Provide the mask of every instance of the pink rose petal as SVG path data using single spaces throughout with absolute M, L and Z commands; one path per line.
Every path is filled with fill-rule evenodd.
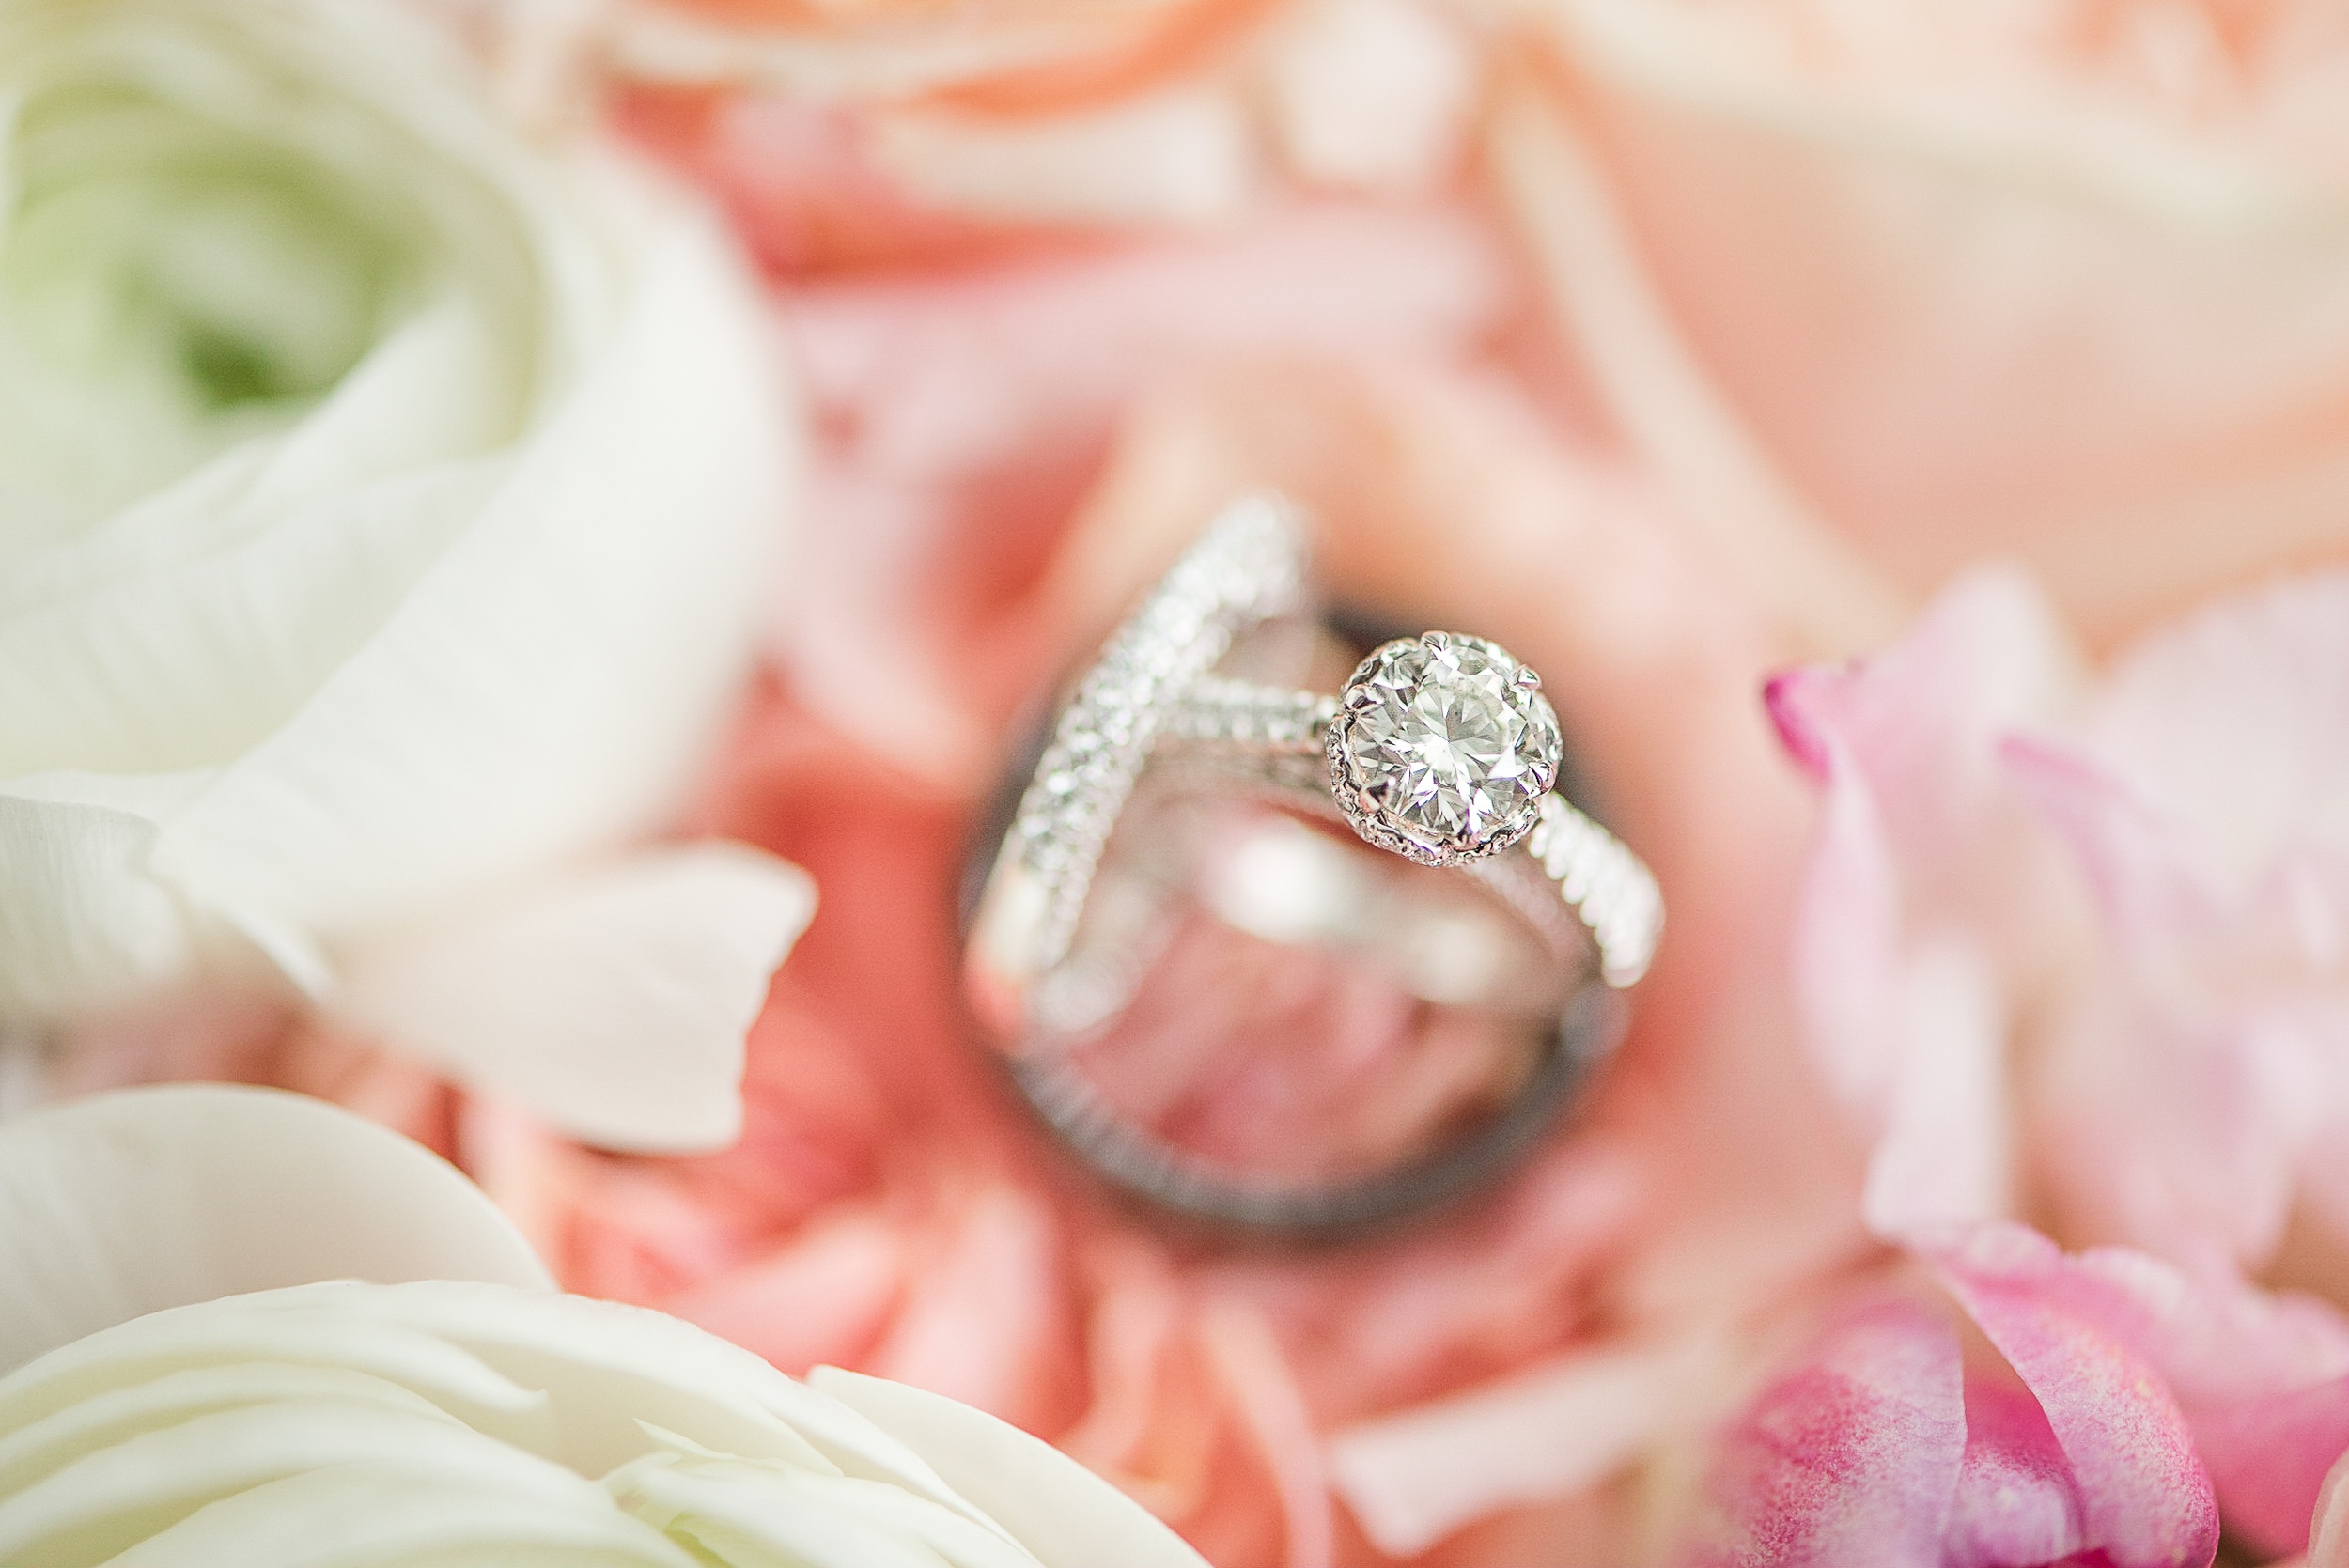
M 2139 1300 L 2094 1272 L 2066 1260 L 2053 1243 L 2017 1225 L 1993 1225 L 1972 1229 L 1927 1253 L 1939 1276 L 2035 1396 L 2077 1483 L 2087 1545 L 2103 1550 L 2116 1568 L 2203 1568 L 2216 1552 L 2219 1524 L 2217 1502 L 2184 1415 L 2137 1343 L 2143 1335 L 2146 1313 Z
M 2061 1561 L 2085 1546 L 2078 1494 L 2068 1464 L 2042 1408 L 2027 1389 L 1969 1375 L 1966 1389 L 1967 1444 L 1943 1550 L 1944 1568 L 1999 1568 Z
M 2230 1529 L 2252 1545 L 2277 1552 L 2297 1548 L 2304 1541 L 2322 1478 L 2349 1444 L 2349 1319 L 2313 1297 L 2267 1294 L 2220 1277 L 2195 1279 L 2141 1253 L 2105 1248 L 2079 1255 L 2067 1266 L 2106 1294 L 2109 1323 L 2134 1336 L 2184 1410 Z
M 2223 600 L 2148 638 L 2123 658 L 2089 719 L 2088 734 L 2092 753 L 2148 786 L 2174 814 L 2213 834 L 2238 879 L 2249 881 L 2295 844 L 2349 852 L 2349 572 L 2337 569 L 2281 581 L 2267 588 Z
M 1688 1563 L 1759 1568 L 1937 1568 L 1968 1441 L 1959 1344 L 1951 1326 L 1930 1307 L 1893 1299 L 1859 1311 L 1831 1327 L 1810 1360 L 1767 1389 L 1726 1442 L 1705 1491 L 1711 1515 Z

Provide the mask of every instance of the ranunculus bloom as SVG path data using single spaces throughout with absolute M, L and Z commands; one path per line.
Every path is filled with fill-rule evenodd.
M 668 815 L 737 694 L 765 609 L 793 442 L 764 342 L 763 308 L 724 239 L 697 208 L 588 144 L 542 152 L 490 116 L 467 71 L 395 11 L 335 2 L 65 0 L 12 7 L 0 23 L 10 215 L 0 247 L 0 1027 L 83 1019 L 192 980 L 213 989 L 288 984 L 344 1023 L 598 1140 L 664 1148 L 723 1141 L 736 1126 L 740 1032 L 810 905 L 804 879 L 762 854 L 713 846 L 607 857 Z
M 1956 585 L 1899 644 L 1856 668 L 1797 671 L 1774 685 L 1771 703 L 1789 745 L 1825 784 L 1828 808 L 1797 939 L 1810 1037 L 1829 1078 L 1876 1141 L 1870 1218 L 1891 1234 L 1935 1219 L 2050 1205 L 2069 1238 L 2128 1241 L 2210 1271 L 2289 1265 L 2337 1288 L 2349 1219 L 2341 1151 L 2349 1135 L 2349 889 L 2341 870 L 2349 852 L 2349 762 L 2338 730 L 2349 676 L 2349 576 L 2337 571 L 2280 582 L 2157 631 L 2092 681 L 2028 581 L 2001 573 Z
M 554 1294 L 511 1227 L 452 1171 L 417 1147 L 320 1103 L 259 1091 L 177 1088 L 102 1096 L 16 1121 L 0 1135 L 0 1560 L 54 1568 L 299 1561 L 322 1565 L 447 1560 L 757 1568 L 785 1560 L 816 1568 L 919 1561 L 962 1568 L 1202 1568 L 1198 1559 L 1138 1506 L 1035 1439 L 934 1394 L 838 1373 L 803 1386 L 715 1337 L 644 1310 Z
M 1990 551 L 2031 565 L 2091 642 L 2102 646 L 2215 589 L 2338 551 L 2349 538 L 2349 32 L 2324 8 L 2146 0 L 2112 5 L 1927 3 L 1889 6 L 1694 0 L 1507 0 L 1534 64 L 1496 120 L 1497 167 L 1594 382 L 1641 451 L 1737 553 L 1798 598 L 1830 539 L 1843 541 L 1899 594 L 1922 598 L 1957 567 Z

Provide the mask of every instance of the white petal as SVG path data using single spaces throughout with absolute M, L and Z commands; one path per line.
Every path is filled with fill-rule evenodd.
M 498 1480 L 421 1473 L 399 1460 L 379 1465 L 350 1464 L 288 1476 L 223 1498 L 121 1554 L 109 1568 L 381 1568 L 381 1564 L 431 1560 L 523 1560 L 538 1568 L 694 1568 L 694 1558 L 613 1506 L 599 1489 L 583 1481 L 568 1495 L 542 1495 Z
M 374 1403 L 390 1409 L 431 1416 L 436 1408 L 419 1393 L 385 1378 L 342 1367 L 245 1361 L 184 1368 L 101 1390 L 11 1428 L 0 1441 L 0 1496 L 9 1496 L 69 1464 L 144 1432 L 170 1426 L 200 1415 L 280 1401 Z
M 659 1433 L 678 1433 L 713 1451 L 783 1463 L 821 1473 L 846 1473 L 890 1483 L 943 1503 L 963 1506 L 920 1459 L 852 1410 L 787 1376 L 754 1354 L 663 1313 L 578 1296 L 547 1296 L 464 1284 L 412 1284 L 390 1291 L 352 1292 L 334 1305 L 343 1322 L 366 1321 L 440 1335 L 516 1380 L 544 1391 L 564 1460 L 583 1473 L 602 1474 L 664 1446 Z
M 649 231 L 639 285 L 607 348 L 519 452 L 495 495 L 366 643 L 293 716 L 165 823 L 153 865 L 198 905 L 338 937 L 431 912 L 455 896 L 482 893 L 558 858 L 650 826 L 670 808 L 733 697 L 769 591 L 768 562 L 784 515 L 789 424 L 777 399 L 762 304 L 730 248 L 699 218 L 641 205 L 630 213 Z
M 509 1488 L 523 1483 L 523 1476 L 559 1484 L 578 1480 L 543 1461 L 467 1427 L 446 1416 L 327 1402 L 280 1402 L 211 1413 L 138 1436 L 74 1462 L 0 1502 L 0 1562 L 42 1564 L 44 1568 L 90 1568 L 210 1501 L 281 1477 L 339 1465 L 388 1463 L 427 1473 L 493 1478 Z
M 737 1134 L 743 1036 L 763 1003 L 770 976 L 814 910 L 813 883 L 788 863 L 737 844 L 708 843 L 639 854 L 616 864 L 533 886 L 521 895 L 355 952 L 331 1008 L 344 1021 L 475 1085 L 512 1098 L 571 1134 L 613 1146 L 670 1149 L 721 1146 Z
M 51 774 L 0 785 L 0 1017 L 34 1017 L 65 1013 L 170 977 L 190 962 L 191 934 L 188 919 L 175 897 L 145 874 L 145 862 L 157 832 L 157 817 L 188 781 L 164 778 L 138 781 L 139 789 L 100 776 Z
M 921 1389 L 826 1366 L 810 1374 L 809 1384 L 857 1410 L 926 1460 L 949 1485 L 1028 1548 L 1046 1568 L 1093 1568 L 1111 1562 L 1125 1568 L 1204 1568 L 1204 1560 L 1146 1509 L 1050 1445 L 981 1411 Z
M 133 773 L 229 763 L 294 715 L 326 677 L 385 623 L 415 583 L 474 520 L 505 474 L 502 459 L 447 462 L 378 474 L 405 452 L 396 435 L 415 423 L 406 404 L 459 404 L 445 388 L 474 386 L 494 374 L 467 314 L 452 308 L 429 313 L 386 344 L 312 423 L 257 451 L 239 451 L 17 573 L 0 599 L 0 775 L 65 768 Z M 339 484 L 319 471 L 339 463 Z
M 103 1095 L 32 1114 L 0 1127 L 0 1369 L 14 1368 L 54 1347 L 155 1310 L 251 1290 L 348 1276 L 385 1281 L 452 1277 L 544 1288 L 549 1276 L 507 1220 L 453 1168 L 399 1136 L 320 1102 L 262 1090 L 177 1085 Z
M 671 1535 L 695 1540 L 722 1562 L 752 1568 L 776 1560 L 811 1568 L 1034 1568 L 1034 1560 L 988 1528 L 886 1483 L 724 1460 L 704 1461 L 660 1455 L 633 1464 L 607 1480 L 615 1497 L 633 1515 Z
M 0 1430 L 35 1426 L 122 1386 L 127 1376 L 154 1376 L 176 1368 L 222 1370 L 228 1376 L 251 1373 L 257 1383 L 281 1365 L 346 1369 L 412 1392 L 475 1428 L 544 1456 L 560 1451 L 546 1392 L 508 1377 L 441 1332 L 386 1320 L 352 1309 L 351 1302 L 422 1289 L 457 1290 L 550 1301 L 566 1299 L 541 1290 L 476 1284 L 384 1285 L 336 1280 L 161 1310 L 84 1337 L 40 1357 L 0 1380 Z

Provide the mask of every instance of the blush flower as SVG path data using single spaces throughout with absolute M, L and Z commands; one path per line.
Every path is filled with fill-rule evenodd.
M 2349 1324 L 2319 1301 L 2193 1281 L 2140 1253 L 2109 1248 L 2070 1257 L 2022 1226 L 1954 1227 L 1915 1246 L 1918 1274 L 1859 1292 L 1725 1433 L 1704 1488 L 1703 1517 L 1683 1554 L 1689 1563 L 1965 1564 L 2004 1568 L 2081 1560 L 2128 1568 L 2206 1568 L 2217 1548 L 2221 1518 L 2245 1545 L 2270 1555 L 2302 1548 L 2326 1472 L 2349 1438 Z
M 763 309 L 726 241 L 698 209 L 591 144 L 537 148 L 489 114 L 476 82 L 398 12 L 339 0 L 17 5 L 0 23 L 10 210 L 0 266 L 0 1029 L 44 1030 L 133 1007 L 157 991 L 276 989 L 462 1079 L 513 1095 L 581 1135 L 640 1147 L 722 1141 L 734 1129 L 741 1032 L 811 902 L 803 878 L 768 856 L 723 845 L 617 853 L 667 816 L 734 700 L 753 651 L 787 481 L 788 422 L 763 344 Z
M 643 1310 L 554 1294 L 512 1229 L 457 1174 L 417 1147 L 320 1103 L 259 1091 L 163 1088 L 100 1097 L 14 1122 L 0 1140 L 0 1558 L 51 1568 L 297 1560 L 326 1565 L 460 1560 L 695 1568 L 928 1562 L 961 1568 L 1201 1568 L 1199 1560 L 1131 1501 L 1034 1439 L 936 1395 L 840 1373 L 802 1385 L 712 1336 Z
M 2349 511 L 2349 474 L 2340 462 L 2349 386 L 2347 31 L 2325 7 L 2132 0 L 2114 5 L 1925 3 L 1890 7 L 1665 0 L 1504 0 L 1492 8 L 1518 23 L 1525 70 L 1495 122 L 1496 166 L 1568 333 L 1622 427 L 1731 551 L 1793 600 L 1844 550 L 1900 598 L 1921 598 L 1985 553 L 2022 559 L 2092 644 L 2105 647 L 2210 593 L 2337 552 Z M 1875 644 L 1890 628 L 1850 628 L 1839 652 Z
M 2125 652 L 2100 680 L 2086 674 L 2054 615 L 2025 579 L 1994 573 L 1956 586 L 1901 644 L 1864 665 L 1797 672 L 1773 686 L 1771 703 L 1787 743 L 1826 786 L 1826 814 L 1797 937 L 1810 1040 L 1847 1102 L 1876 1138 L 1871 1216 L 1890 1234 L 1927 1220 L 2053 1203 L 2067 1235 L 2133 1243 L 2209 1271 L 2272 1265 L 2294 1228 L 2312 1256 L 2338 1256 L 2344 1230 L 2340 1165 L 2349 1041 L 2349 975 L 2341 949 L 2344 759 L 2335 721 L 2349 675 L 2349 580 L 2335 572 L 2291 580 L 2209 607 Z

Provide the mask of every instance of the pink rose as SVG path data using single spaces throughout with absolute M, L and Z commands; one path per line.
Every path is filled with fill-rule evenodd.
M 2320 1303 L 2192 1281 L 2142 1255 L 2113 1248 L 2071 1257 L 2019 1225 L 1982 1225 L 1945 1232 L 1914 1249 L 1918 1268 L 1855 1290 L 1730 1429 L 1714 1458 L 1701 1524 L 1684 1553 L 1694 1563 L 1964 1564 L 2005 1568 L 2078 1560 L 2128 1568 L 2202 1568 L 2212 1560 L 2222 1518 L 2243 1545 L 2268 1554 L 2300 1549 L 2326 1472 L 2349 1438 L 2349 1322 Z
M 1961 565 L 1990 551 L 2027 561 L 2092 643 L 2101 645 L 2220 586 L 2337 552 L 2349 537 L 2349 31 L 2315 8 L 2174 4 L 1868 7 L 1525 0 L 1511 7 L 1539 64 L 1497 116 L 1496 163 L 1559 314 L 1620 427 L 1750 571 L 1791 604 L 1847 549 L 1900 599 L 1922 598 Z M 1844 650 L 1874 643 L 1879 625 L 1822 628 Z
M 1855 1124 L 1873 1139 L 1864 1211 L 1880 1234 L 1915 1239 L 1989 1216 L 2038 1215 L 2073 1241 L 2128 1241 L 2186 1266 L 2185 1276 L 2114 1251 L 2095 1269 L 2135 1281 L 2136 1348 L 2176 1394 L 2232 1529 L 2263 1551 L 2296 1551 L 2308 1537 L 2322 1477 L 2349 1441 L 2349 1329 L 2314 1300 L 2263 1306 L 2239 1272 L 2311 1283 L 2339 1298 L 2344 1244 L 2341 1150 L 2349 1124 L 2349 962 L 2344 961 L 2342 693 L 2349 691 L 2349 580 L 2337 571 L 2280 581 L 2155 631 L 2094 675 L 2027 578 L 1995 571 L 1962 580 L 1896 645 L 1857 667 L 1801 669 L 1772 683 L 1769 702 L 1789 749 L 1824 784 L 1825 811 L 1796 930 L 1797 985 L 1812 1053 Z
M 2349 769 L 2337 718 L 2349 687 L 2349 578 L 2333 572 L 2283 582 L 2212 607 L 2127 650 L 2100 681 L 2085 675 L 2050 611 L 2021 578 L 1982 575 L 1954 587 L 1899 645 L 1856 669 L 1798 671 L 1772 687 L 1771 705 L 1790 747 L 1825 783 L 1827 813 L 1797 932 L 1798 965 L 1810 1036 L 1831 1082 L 1875 1137 L 1870 1218 L 1890 1234 L 1937 1219 L 2051 1207 L 2072 1237 L 2130 1241 L 2205 1269 L 2273 1267 L 2290 1242 L 2304 1259 L 2341 1257 L 2349 1225 L 2341 1148 L 2349 1126 L 2349 963 L 2339 934 L 2349 918 L 2349 821 L 2341 808 Z

